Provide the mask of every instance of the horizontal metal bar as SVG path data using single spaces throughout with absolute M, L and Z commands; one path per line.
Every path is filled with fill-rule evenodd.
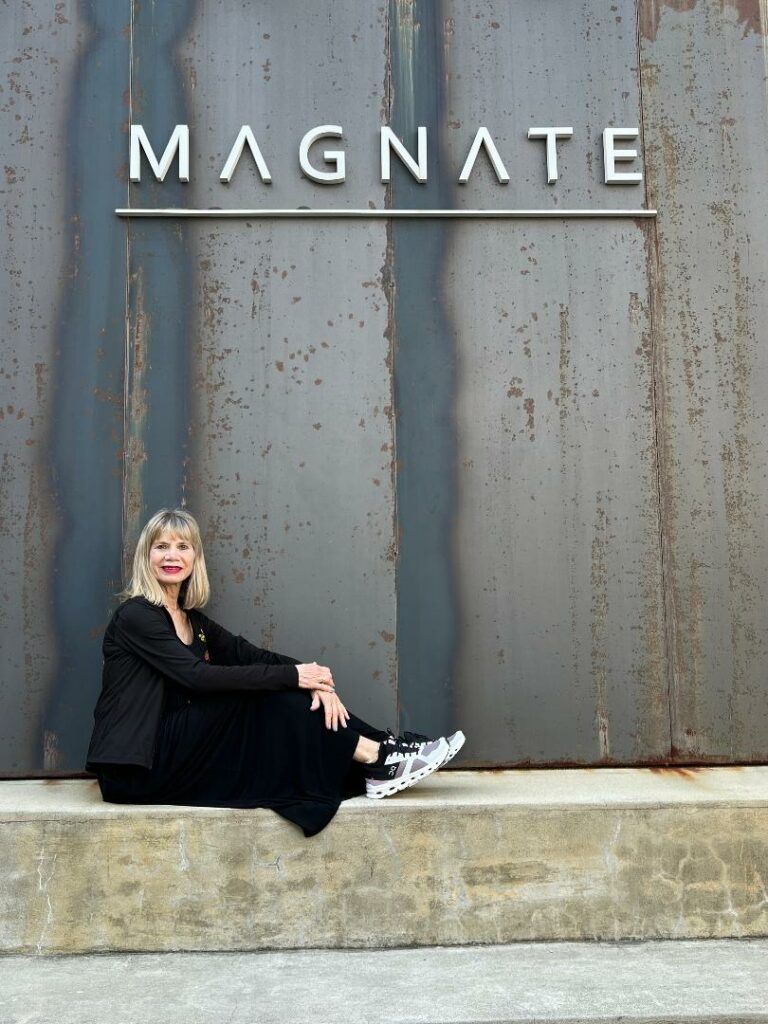
M 114 211 L 119 217 L 208 218 L 281 219 L 312 218 L 335 218 L 462 219 L 564 219 L 655 218 L 658 212 L 654 209 L 511 209 L 494 210 L 472 209 L 353 209 L 345 208 L 329 209 L 307 208 L 285 209 L 202 209 L 180 208 L 151 209 L 145 208 L 119 208 Z

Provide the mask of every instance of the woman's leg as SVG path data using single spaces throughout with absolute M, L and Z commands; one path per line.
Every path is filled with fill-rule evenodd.
M 365 736 L 361 735 L 353 755 L 354 761 L 363 764 L 372 764 L 376 762 L 378 758 L 380 747 L 380 743 Z
M 351 713 L 348 723 L 348 728 L 351 728 L 361 736 L 366 737 L 377 742 L 381 742 L 387 738 L 388 733 L 383 730 L 375 728 L 355 715 Z

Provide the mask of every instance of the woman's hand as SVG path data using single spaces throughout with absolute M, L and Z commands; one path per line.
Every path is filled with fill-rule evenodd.
M 339 724 L 346 729 L 349 714 L 346 708 L 335 693 L 327 693 L 314 689 L 310 710 L 315 712 L 322 704 L 325 714 L 325 723 L 327 728 L 337 732 Z
M 299 688 L 334 694 L 335 686 L 330 668 L 313 663 L 297 664 L 299 680 Z

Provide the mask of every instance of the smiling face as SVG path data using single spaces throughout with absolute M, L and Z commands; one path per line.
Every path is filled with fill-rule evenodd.
M 189 541 L 178 535 L 166 530 L 159 534 L 151 546 L 149 557 L 150 567 L 153 576 L 162 586 L 179 585 L 192 574 L 195 558 L 195 552 Z

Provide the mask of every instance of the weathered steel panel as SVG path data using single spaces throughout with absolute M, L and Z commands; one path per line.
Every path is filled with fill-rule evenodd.
M 3 229 L 0 235 L 2 335 L 0 419 L 3 441 L 0 493 L 3 545 L 3 586 L 0 601 L 0 628 L 3 638 L 3 670 L 0 676 L 0 744 L 5 772 L 18 773 L 39 766 L 43 749 L 35 725 L 53 677 L 55 652 L 46 641 L 51 635 L 50 583 L 45 570 L 53 555 L 55 527 L 46 452 L 55 320 L 59 291 L 68 280 L 68 233 L 63 222 L 67 188 L 47 153 L 62 147 L 67 87 L 78 59 L 78 19 L 56 23 L 48 5 L 38 4 L 38 11 L 15 5 L 0 14 L 0 48 L 3 72 L 0 82 L 0 130 L 3 140 L 3 175 L 0 186 Z M 34 275 L 32 267 L 50 267 L 45 275 Z
M 127 84 L 127 4 L 111 5 L 31 2 L 4 6 L 0 36 L 5 71 L 0 86 L 5 171 L 3 253 L 3 369 L 9 392 L 3 402 L 5 505 L 3 632 L 4 667 L 0 689 L 0 740 L 3 773 L 79 770 L 100 671 L 100 635 L 111 590 L 119 585 L 124 265 L 124 244 L 114 228 L 114 204 L 125 200 L 125 186 L 120 180 L 120 130 L 126 114 L 122 96 Z
M 388 302 L 384 288 L 388 241 L 384 223 L 234 221 L 186 224 L 179 229 L 195 254 L 195 277 L 190 301 L 195 326 L 186 342 L 193 355 L 191 451 L 187 472 L 189 504 L 203 519 L 215 596 L 211 612 L 269 646 L 332 666 L 341 694 L 361 716 L 396 725 L 393 435 Z M 349 0 L 328 9 L 295 2 L 249 8 L 247 17 L 230 3 L 203 2 L 179 47 L 193 146 L 188 206 L 384 205 L 384 187 L 376 181 L 376 132 L 382 113 L 386 77 L 384 13 Z M 346 139 L 317 144 L 311 158 L 322 167 L 322 148 L 348 150 L 348 180 L 342 188 L 318 185 L 300 176 L 298 143 L 307 130 L 322 123 L 340 123 Z M 247 152 L 228 186 L 218 178 L 242 122 L 253 126 L 274 181 L 263 185 Z
M 442 282 L 449 226 L 442 222 L 397 221 L 390 224 L 391 277 L 389 283 L 394 355 L 397 458 L 398 562 L 398 692 L 401 727 L 439 735 L 459 727 L 453 710 L 455 654 L 458 642 L 455 569 L 451 552 L 455 502 L 456 439 L 452 421 L 455 396 L 455 338 L 449 320 Z M 444 112 L 443 36 L 440 3 L 390 1 L 389 10 L 390 81 L 388 122 L 411 152 L 416 152 L 417 127 L 429 126 L 428 182 L 419 184 L 399 162 L 394 165 L 387 205 L 398 208 L 442 208 L 451 206 L 450 183 L 441 159 Z
M 87 20 L 80 62 L 66 101 L 66 146 L 59 156 L 67 181 L 67 211 L 72 278 L 63 283 L 56 335 L 55 388 L 51 419 L 51 464 L 59 521 L 54 563 L 53 604 L 57 650 L 55 682 L 42 713 L 45 770 L 81 771 L 92 724 L 91 710 L 99 689 L 102 658 L 101 645 L 104 623 L 121 582 L 119 551 L 122 478 L 124 344 L 125 340 L 125 242 L 114 226 L 113 204 L 128 197 L 120 154 L 127 111 L 126 104 L 129 11 L 124 3 L 107 7 L 95 1 L 77 6 Z
M 655 317 L 659 359 L 661 490 L 664 512 L 673 684 L 672 716 L 675 757 L 699 760 L 764 759 L 768 754 L 768 709 L 765 666 L 768 661 L 768 458 L 765 399 L 768 389 L 768 349 L 764 339 L 768 316 L 768 104 L 766 100 L 766 7 L 757 0 L 693 0 L 684 4 L 643 1 L 640 6 L 644 132 L 650 203 L 658 207 Z
M 462 724 L 470 738 L 465 757 L 476 763 L 568 762 L 625 763 L 663 759 L 670 750 L 657 489 L 649 284 L 644 230 L 632 222 L 457 223 L 451 233 L 444 287 L 459 351 L 456 428 L 459 441 L 456 547 L 462 636 L 455 681 Z M 635 30 L 631 5 L 609 6 L 597 1 L 564 8 L 561 3 L 446 5 L 447 143 L 452 166 L 461 168 L 477 125 L 489 126 L 512 181 L 500 186 L 484 156 L 468 184 L 457 187 L 457 202 L 470 207 L 631 208 L 644 205 L 643 188 L 603 185 L 601 135 L 606 126 L 640 126 Z M 560 179 L 547 185 L 543 142 L 527 141 L 527 128 L 541 124 L 573 126 L 574 138 L 558 145 Z

